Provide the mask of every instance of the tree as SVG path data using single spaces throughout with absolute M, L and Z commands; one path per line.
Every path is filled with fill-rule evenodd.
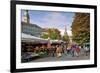
M 74 17 L 74 19 L 72 25 L 72 33 L 73 37 L 72 35 L 73 42 L 74 41 L 79 44 L 81 44 L 86 43 L 90 41 L 90 14 L 88 13 L 76 13 Z
M 66 34 L 65 33 L 62 37 L 62 40 L 66 42 L 67 43 L 69 43 L 69 36 Z
M 47 39 L 48 38 L 48 34 L 44 33 L 41 35 L 41 38 Z
M 61 39 L 61 35 L 59 30 L 55 28 L 47 28 L 49 29 L 45 29 L 45 33 L 43 33 L 41 37 L 45 39 L 47 39 L 49 37 L 51 39 L 55 39 L 53 40 L 60 39 Z

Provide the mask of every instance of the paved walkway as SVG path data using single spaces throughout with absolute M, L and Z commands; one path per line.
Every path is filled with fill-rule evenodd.
M 56 57 L 52 57 L 52 56 L 41 58 L 31 61 L 32 62 L 42 62 L 55 61 L 67 61 L 72 60 L 70 61 L 75 60 L 86 60 L 90 59 L 90 56 L 89 55 L 87 56 L 83 54 L 79 54 L 81 55 L 78 57 L 74 56 L 76 57 L 72 57 L 71 55 L 67 55 L 63 54 L 62 56 L 58 58 Z

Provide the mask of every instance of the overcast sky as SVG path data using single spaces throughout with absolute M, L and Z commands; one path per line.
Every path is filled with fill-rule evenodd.
M 56 28 L 60 30 L 62 35 L 64 34 L 65 28 L 65 24 L 67 27 L 67 32 L 70 36 L 71 34 L 71 27 L 74 15 L 76 14 L 72 12 L 60 12 L 46 11 L 41 11 L 29 10 L 30 22 L 31 23 L 36 24 L 41 27 L 44 28 Z M 23 22 L 24 11 L 23 9 L 21 12 L 21 18 Z

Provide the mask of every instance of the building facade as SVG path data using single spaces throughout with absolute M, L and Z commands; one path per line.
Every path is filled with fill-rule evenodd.
M 43 31 L 41 27 L 40 27 L 35 24 L 28 23 L 22 22 L 21 23 L 22 27 L 21 25 L 21 32 L 27 34 L 29 34 L 33 36 L 40 37 L 42 33 L 42 31 Z
M 40 37 L 43 29 L 37 25 L 32 23 L 30 23 L 30 19 L 29 12 L 28 10 L 24 10 L 23 22 L 22 20 L 21 23 L 21 32 L 27 34 L 38 37 Z

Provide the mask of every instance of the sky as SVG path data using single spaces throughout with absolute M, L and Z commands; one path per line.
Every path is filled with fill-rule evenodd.
M 73 20 L 73 18 L 75 14 L 74 12 L 62 12 L 58 11 L 60 12 L 56 11 L 58 12 L 52 11 L 43 11 L 29 10 L 30 22 L 31 23 L 35 24 L 43 28 L 56 28 L 60 30 L 61 31 L 61 35 L 63 35 L 65 30 L 65 24 L 66 26 L 68 35 L 71 36 L 72 35 L 71 31 L 71 27 Z M 25 10 L 21 10 L 21 19 L 23 22 L 24 11 Z

